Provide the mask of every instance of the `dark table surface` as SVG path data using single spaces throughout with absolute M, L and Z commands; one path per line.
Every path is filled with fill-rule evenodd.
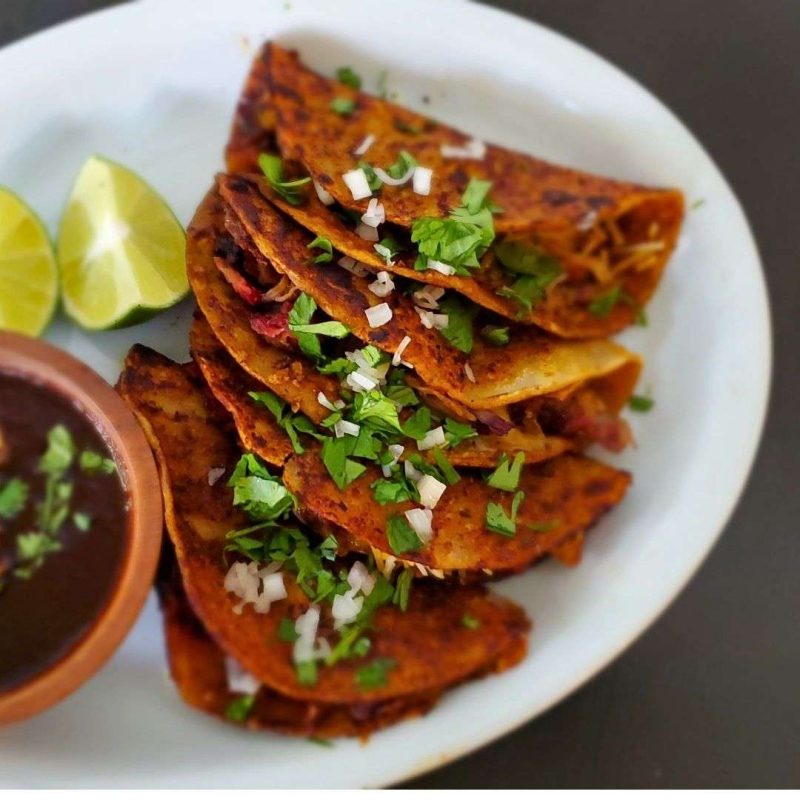
M 776 362 L 768 425 L 750 483 L 726 532 L 699 574 L 657 624 L 607 670 L 549 713 L 477 753 L 408 784 L 414 787 L 797 787 L 800 783 L 800 428 L 800 326 L 800 248 L 797 240 L 800 188 L 800 4 L 795 0 L 606 0 L 507 0 L 492 3 L 544 24 L 583 43 L 629 72 L 670 106 L 708 148 L 744 204 L 760 247 L 771 295 Z M 0 7 L 0 45 L 64 19 L 113 4 L 99 0 L 2 0 Z

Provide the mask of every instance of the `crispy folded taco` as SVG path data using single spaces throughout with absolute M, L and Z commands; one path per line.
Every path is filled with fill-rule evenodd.
M 240 453 L 223 411 L 206 392 L 193 366 L 180 366 L 139 345 L 129 353 L 117 388 L 138 418 L 155 453 L 161 476 L 167 525 L 189 602 L 213 640 L 261 683 L 283 695 L 300 700 L 341 705 L 427 695 L 474 676 L 513 665 L 524 655 L 528 622 L 522 609 L 477 587 L 444 587 L 439 584 L 414 586 L 404 611 L 393 603 L 378 606 L 369 620 L 369 651 L 322 667 L 312 682 L 301 678 L 292 659 L 293 645 L 282 636 L 283 620 L 297 620 L 318 606 L 313 604 L 300 576 L 286 569 L 281 572 L 285 597 L 272 603 L 265 613 L 257 613 L 251 604 L 235 607 L 227 582 L 234 570 L 224 563 L 229 532 L 247 528 L 251 519 L 232 504 L 236 497 L 227 482 Z M 365 667 L 372 679 L 380 666 L 382 681 L 361 680 Z M 318 628 L 334 637 L 331 622 L 325 619 Z M 211 481 L 212 470 L 225 469 L 224 478 Z M 463 625 L 464 618 L 475 620 L 475 625 Z M 318 584 L 310 593 L 322 591 Z
M 384 207 L 387 223 L 407 229 L 423 217 L 446 217 L 459 206 L 469 178 L 492 181 L 491 197 L 503 210 L 495 215 L 496 243 L 471 276 L 452 276 L 449 284 L 429 268 L 416 279 L 450 286 L 479 304 L 509 318 L 521 318 L 562 336 L 581 338 L 609 335 L 634 321 L 656 287 L 678 235 L 683 212 L 683 195 L 677 190 L 656 189 L 613 180 L 553 165 L 528 155 L 474 142 L 467 135 L 413 112 L 313 73 L 301 64 L 297 55 L 271 43 L 256 57 L 233 130 L 255 130 L 262 123 L 261 141 L 268 146 L 274 134 L 283 157 L 300 163 L 328 195 L 341 206 L 363 213 L 368 201 L 355 199 L 341 176 L 363 165 L 387 169 L 404 152 L 432 172 L 432 189 L 426 194 L 413 193 L 409 185 L 383 185 L 376 193 Z M 520 275 L 512 257 L 525 249 L 557 261 L 561 276 L 547 286 L 546 296 L 530 308 L 500 294 Z M 255 170 L 257 162 L 256 148 L 239 146 L 240 136 L 234 136 L 228 162 L 230 171 Z M 304 220 L 316 234 L 327 235 L 332 215 L 315 204 L 315 212 Z M 403 274 L 411 267 L 412 255 L 384 268 Z M 372 143 L 362 157 L 353 154 L 365 140 Z M 354 105 L 348 114 L 337 110 L 337 101 Z M 477 146 L 480 157 L 467 152 Z M 288 211 L 300 217 L 300 207 Z M 460 158 L 458 149 L 468 148 Z
M 372 554 L 383 563 L 388 558 L 437 574 L 456 573 L 467 579 L 485 574 L 500 575 L 522 571 L 536 561 L 557 551 L 571 559 L 561 548 L 588 529 L 605 513 L 621 501 L 630 483 L 630 474 L 584 456 L 565 454 L 540 465 L 524 467 L 516 490 L 524 494 L 515 513 L 511 512 L 514 494 L 490 487 L 479 475 L 462 475 L 458 483 L 448 486 L 434 510 L 430 542 L 415 550 L 399 553 L 393 548 L 390 534 L 392 518 L 400 518 L 416 504 L 409 502 L 378 504 L 370 487 L 380 478 L 380 472 L 371 468 L 343 490 L 336 486 L 316 453 L 312 451 L 289 459 L 285 467 L 283 479 L 286 486 L 298 498 L 300 515 L 313 526 L 331 530 L 340 542 L 353 550 Z M 503 534 L 491 530 L 487 523 L 487 509 L 494 503 L 515 519 L 515 532 Z
M 617 410 L 624 402 L 635 384 L 641 365 L 640 359 L 621 346 L 607 340 L 565 341 L 542 334 L 531 328 L 519 328 L 512 333 L 510 343 L 501 350 L 477 338 L 469 355 L 454 346 L 438 331 L 425 325 L 411 297 L 395 290 L 385 298 L 378 298 L 369 288 L 371 280 L 330 264 L 315 265 L 309 259 L 309 245 L 313 237 L 265 200 L 256 182 L 242 176 L 220 176 L 219 183 L 222 196 L 239 218 L 258 249 L 278 272 L 288 277 L 295 286 L 308 295 L 332 318 L 346 324 L 354 335 L 388 353 L 394 353 L 407 335 L 411 340 L 403 354 L 403 360 L 412 366 L 425 384 L 441 391 L 472 408 L 496 408 L 534 397 L 554 393 L 593 379 L 607 378 L 617 385 Z M 380 327 L 371 327 L 365 311 L 382 303 L 390 305 L 392 318 Z

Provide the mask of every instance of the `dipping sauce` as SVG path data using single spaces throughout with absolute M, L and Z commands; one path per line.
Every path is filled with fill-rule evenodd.
M 111 594 L 123 560 L 126 544 L 128 500 L 108 446 L 90 421 L 66 397 L 21 378 L 0 372 L 0 692 L 10 690 L 42 673 L 68 653 L 92 626 Z

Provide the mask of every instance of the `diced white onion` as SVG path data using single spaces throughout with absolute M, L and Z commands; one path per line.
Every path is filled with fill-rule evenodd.
M 318 404 L 331 411 L 336 411 L 344 407 L 346 403 L 342 400 L 338 400 L 332 403 L 323 392 L 320 391 L 317 396 Z
M 356 371 L 348 374 L 346 378 L 346 384 L 356 391 L 361 392 L 366 391 L 370 391 L 378 386 L 378 381 L 364 374 L 360 371 Z
M 455 274 L 455 268 L 448 264 L 435 260 L 429 259 L 427 262 L 427 267 L 447 276 Z
M 358 436 L 361 427 L 357 424 L 346 420 L 340 420 L 334 424 L 334 430 L 336 438 L 341 438 L 346 435 L 353 436 Z
M 360 144 L 352 151 L 354 155 L 363 156 L 375 142 L 375 138 L 374 134 L 369 133 L 371 134 L 367 134 Z
M 598 217 L 597 211 L 593 210 L 589 210 L 578 222 L 576 226 L 578 230 L 583 231 L 590 230 L 596 224 Z
M 412 177 L 416 168 L 412 166 L 399 178 L 394 178 L 390 175 L 386 171 L 379 167 L 374 168 L 374 172 L 381 180 L 385 184 L 391 186 L 400 186 L 408 182 Z
M 427 285 L 413 293 L 415 303 L 425 309 L 434 310 L 439 308 L 438 302 L 445 293 L 445 289 L 441 287 Z
M 226 470 L 225 467 L 213 467 L 209 469 L 207 478 L 209 486 L 214 486 L 225 473 Z
M 398 462 L 400 457 L 405 449 L 403 445 L 396 444 L 394 445 L 390 445 L 386 448 L 392 457 L 392 460 L 386 464 L 382 465 L 382 470 L 384 477 L 390 477 L 392 473 L 392 469 Z
M 415 306 L 417 312 L 424 327 L 431 329 L 441 330 L 447 327 L 449 323 L 449 318 L 447 314 L 439 314 L 428 311 Z
M 416 166 L 414 170 L 412 186 L 414 193 L 426 196 L 430 194 L 433 171 L 429 168 L 421 166 Z
M 232 564 L 224 579 L 224 587 L 226 591 L 236 595 L 242 602 L 233 608 L 235 613 L 241 614 L 245 604 L 252 603 L 257 613 L 265 613 L 269 611 L 272 602 L 285 598 L 287 594 L 283 582 L 283 574 L 277 571 L 281 564 L 272 564 L 268 567 L 260 570 L 257 562 L 253 561 L 247 563 L 239 561 Z
M 355 232 L 358 236 L 366 241 L 375 242 L 379 241 L 379 234 L 376 228 L 362 222 L 357 225 Z
M 351 257 L 347 256 L 343 256 L 337 261 L 338 265 L 355 275 L 361 277 L 366 276 L 370 271 L 362 264 Z
M 407 336 L 404 336 L 394 353 L 391 362 L 393 366 L 397 366 L 401 364 L 403 353 L 411 342 L 411 337 Z
M 355 592 L 348 592 L 342 595 L 335 595 L 333 602 L 331 612 L 334 622 L 334 628 L 338 630 L 343 626 L 348 624 L 354 621 L 360 613 L 363 606 L 364 600 L 363 596 L 354 596 Z
M 394 290 L 395 286 L 390 274 L 384 270 L 377 273 L 376 280 L 368 285 L 369 290 L 378 297 L 386 297 Z
M 236 660 L 226 655 L 225 663 L 228 688 L 230 692 L 251 695 L 256 694 L 262 683 L 250 673 L 245 670 Z
M 411 462 L 407 460 L 403 463 L 405 477 L 412 481 L 416 483 L 418 481 L 423 477 L 423 473 L 416 469 Z
M 272 603 L 283 599 L 287 597 L 287 593 L 283 581 L 283 573 L 277 572 L 263 577 L 263 590 L 261 594 L 254 604 L 254 610 L 259 613 L 268 613 Z
M 431 449 L 438 446 L 444 445 L 446 441 L 443 426 L 439 426 L 427 432 L 423 439 L 418 441 L 417 446 L 420 451 Z
M 464 369 L 466 376 L 471 383 L 476 383 L 476 379 L 474 373 L 470 364 L 467 361 L 464 365 Z
M 370 199 L 367 209 L 360 219 L 365 225 L 376 228 L 385 222 L 385 212 L 383 204 L 378 201 L 378 199 L 374 197 Z
M 415 508 L 404 512 L 406 518 L 409 524 L 418 536 L 423 544 L 427 544 L 430 540 L 432 536 L 432 511 L 428 509 Z
M 371 328 L 375 328 L 383 326 L 391 320 L 393 316 L 392 308 L 386 303 L 382 303 L 365 310 L 365 315 Z
M 293 659 L 295 663 L 304 663 L 314 659 L 314 649 L 320 617 L 320 611 L 318 606 L 312 605 L 305 613 L 299 616 L 295 622 L 295 632 L 298 637 L 294 644 L 293 651 Z
M 329 206 L 335 202 L 334 198 L 318 181 L 314 180 L 313 183 L 314 188 L 319 199 L 324 205 Z
M 343 174 L 342 178 L 350 191 L 354 200 L 360 200 L 372 196 L 372 192 L 364 169 L 358 168 Z
M 416 310 L 424 327 L 428 329 L 433 329 L 433 323 L 431 319 L 431 314 L 430 312 L 415 306 L 415 310 Z
M 425 475 L 417 482 L 417 488 L 419 492 L 421 504 L 427 508 L 432 509 L 436 506 L 439 500 L 448 486 L 431 475 Z
M 370 595 L 376 583 L 376 576 L 370 572 L 363 562 L 356 561 L 352 566 L 348 574 L 347 581 L 353 591 L 356 592 L 360 591 L 366 596 Z
M 460 146 L 441 144 L 441 153 L 443 157 L 448 158 L 477 159 L 478 160 L 485 158 L 487 148 L 484 142 L 476 139 L 472 139 Z

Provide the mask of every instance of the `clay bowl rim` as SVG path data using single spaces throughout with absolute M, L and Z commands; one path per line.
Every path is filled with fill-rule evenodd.
M 151 450 L 135 417 L 112 387 L 88 366 L 60 349 L 43 341 L 14 333 L 0 332 L 0 373 L 20 376 L 70 399 L 93 424 L 110 446 L 129 499 L 125 550 L 116 583 L 101 612 L 75 646 L 54 664 L 28 681 L 0 694 L 0 725 L 26 719 L 60 702 L 92 677 L 110 658 L 121 644 L 139 616 L 152 585 L 159 557 L 163 526 L 162 501 L 158 474 Z

